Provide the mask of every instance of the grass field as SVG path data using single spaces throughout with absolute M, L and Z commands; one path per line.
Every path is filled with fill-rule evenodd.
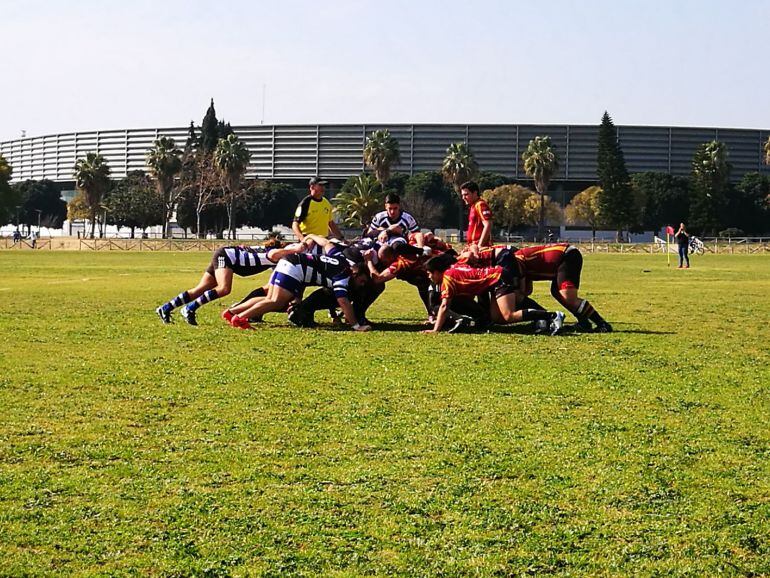
M 617 330 L 612 334 L 570 334 L 550 338 L 508 330 L 486 335 L 418 335 L 422 317 L 416 291 L 395 280 L 370 312 L 381 330 L 367 334 L 338 331 L 326 323 L 316 330 L 297 330 L 276 314 L 254 332 L 236 331 L 218 320 L 218 303 L 199 311 L 200 328 L 161 325 L 152 308 L 196 282 L 209 259 L 207 254 L 0 252 L 0 550 L 0 576 L 627 576 L 770 576 L 770 256 L 706 256 L 693 259 L 692 270 L 667 269 L 663 256 L 586 255 L 583 283 L 585 293 Z M 253 283 L 236 279 L 235 294 L 243 294 Z M 542 286 L 535 295 L 549 307 L 553 303 Z

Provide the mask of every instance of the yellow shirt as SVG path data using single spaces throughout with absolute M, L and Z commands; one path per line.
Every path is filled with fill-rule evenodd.
M 299 203 L 295 212 L 294 221 L 299 223 L 299 228 L 303 235 L 314 234 L 326 237 L 329 231 L 329 223 L 332 219 L 332 213 L 333 211 L 331 203 L 324 197 L 319 200 L 315 200 L 312 196 L 308 195 Z

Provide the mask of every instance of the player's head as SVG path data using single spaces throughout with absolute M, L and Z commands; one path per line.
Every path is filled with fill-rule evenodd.
M 448 252 L 429 259 L 425 264 L 425 269 L 427 270 L 432 282 L 436 284 L 441 283 L 445 271 L 451 267 L 456 262 L 456 258 L 454 254 Z
M 390 193 L 386 196 L 385 203 L 385 208 L 389 217 L 392 219 L 396 219 L 401 215 L 400 203 L 401 201 L 399 195 L 395 193 Z
M 461 197 L 465 204 L 470 206 L 476 202 L 479 198 L 479 188 L 478 184 L 474 181 L 467 181 L 461 185 L 460 189 L 461 193 Z
M 329 181 L 324 180 L 317 176 L 314 176 L 309 181 L 309 185 L 310 195 L 314 198 L 319 199 L 324 196 L 325 188 Z
M 268 238 L 264 244 L 264 249 L 278 249 L 283 247 L 285 245 L 276 237 Z
M 360 287 L 366 284 L 370 279 L 369 275 L 368 270 L 364 263 L 356 263 L 351 266 L 351 270 L 350 283 L 355 287 Z
M 386 266 L 391 264 L 396 258 L 395 250 L 390 246 L 386 244 L 382 244 L 378 250 L 378 261 Z

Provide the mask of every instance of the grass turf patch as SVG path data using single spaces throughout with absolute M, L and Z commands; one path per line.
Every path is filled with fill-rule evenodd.
M 251 333 L 228 328 L 218 318 L 222 303 L 199 309 L 199 327 L 161 325 L 152 309 L 197 281 L 209 258 L 203 253 L 50 253 L 0 253 L 5 275 L 0 288 L 0 575 L 313 576 L 401 575 L 405 576 L 602 575 L 761 575 L 770 573 L 770 432 L 770 372 L 768 368 L 770 259 L 766 256 L 703 256 L 688 270 L 668 269 L 660 255 L 586 255 L 582 291 L 617 330 L 612 334 L 570 334 L 549 338 L 506 328 L 489 335 L 420 335 L 421 304 L 413 287 L 393 280 L 369 316 L 382 329 L 365 335 L 336 330 L 319 314 L 320 329 L 300 331 L 275 314 Z M 257 282 L 236 278 L 233 296 L 243 295 Z M 536 299 L 555 308 L 545 284 L 536 284 Z

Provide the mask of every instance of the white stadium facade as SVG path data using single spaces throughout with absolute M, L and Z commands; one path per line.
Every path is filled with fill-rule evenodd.
M 598 125 L 474 125 L 404 124 L 382 125 L 357 124 L 353 125 L 265 125 L 233 127 L 235 133 L 250 149 L 252 156 L 247 176 L 299 184 L 310 176 L 320 175 L 336 184 L 364 169 L 362 154 L 367 136 L 374 130 L 387 129 L 400 141 L 401 162 L 393 171 L 411 173 L 439 170 L 449 144 L 456 142 L 468 143 L 482 170 L 525 180 L 521 156 L 531 139 L 540 135 L 550 136 L 560 159 L 560 168 L 553 180 L 555 190 L 575 191 L 597 180 L 596 167 Z M 63 191 L 73 186 L 73 168 L 77 159 L 90 151 L 104 155 L 114 178 L 124 177 L 128 171 L 145 169 L 145 155 L 155 139 L 164 136 L 172 137 L 181 148 L 187 139 L 188 127 L 166 128 L 101 130 L 30 137 L 0 142 L 0 152 L 13 167 L 13 180 L 46 179 L 61 183 Z M 763 164 L 763 145 L 770 134 L 770 130 L 719 128 L 636 126 L 617 126 L 617 132 L 629 173 L 655 171 L 685 176 L 689 174 L 694 150 L 704 142 L 719 140 L 727 145 L 733 181 L 754 170 L 770 175 L 770 167 Z

